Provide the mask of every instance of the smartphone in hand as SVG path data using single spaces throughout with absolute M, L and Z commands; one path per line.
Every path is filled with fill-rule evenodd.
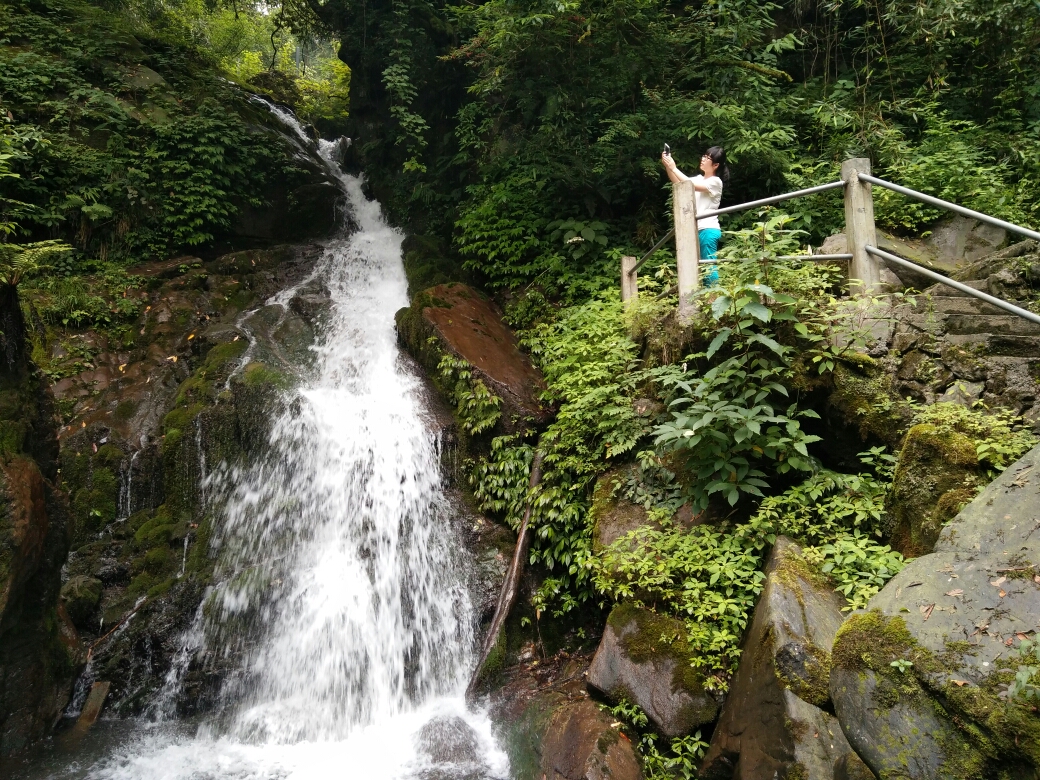
M 670 156 L 671 154 L 671 150 L 669 144 L 665 143 L 663 147 L 663 154 L 666 155 Z

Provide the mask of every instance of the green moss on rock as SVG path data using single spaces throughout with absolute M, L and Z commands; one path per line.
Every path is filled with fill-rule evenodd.
M 697 696 L 705 693 L 705 678 L 692 664 L 694 653 L 687 640 L 686 630 L 681 621 L 629 603 L 623 603 L 616 606 L 609 615 L 608 623 L 621 638 L 620 643 L 622 649 L 629 659 L 638 664 L 644 663 L 659 658 L 667 658 L 674 661 L 672 685 L 673 690 L 685 690 Z M 634 622 L 636 631 L 630 630 Z
M 863 439 L 874 438 L 895 447 L 909 423 L 910 413 L 906 405 L 891 393 L 891 377 L 879 364 L 865 356 L 852 355 L 837 364 L 833 373 L 833 390 L 828 400 L 830 406 L 840 412 L 850 425 L 855 426 Z
M 891 534 L 893 546 L 905 555 L 914 556 L 931 551 L 944 524 L 974 493 L 973 488 L 980 478 L 980 470 L 975 443 L 964 434 L 952 429 L 928 423 L 914 425 L 907 433 L 899 455 L 887 508 L 892 520 Z

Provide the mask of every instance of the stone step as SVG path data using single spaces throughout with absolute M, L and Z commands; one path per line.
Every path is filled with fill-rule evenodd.
M 980 300 L 966 295 L 958 296 L 935 295 L 927 297 L 923 296 L 918 300 L 917 310 L 929 308 L 933 311 L 948 314 L 960 314 L 1001 315 L 1005 313 L 1002 309 Z
M 984 333 L 973 333 L 971 334 L 950 334 L 945 337 L 948 343 L 964 346 L 977 345 L 990 355 L 1017 357 L 1040 357 L 1040 337 L 1036 336 L 994 334 Z
M 945 328 L 948 335 L 980 334 L 1031 336 L 1040 336 L 1040 325 L 1015 315 L 947 314 L 945 318 Z
M 957 297 L 971 297 L 966 293 L 957 289 L 944 284 L 935 284 L 923 290 L 923 293 L 934 296 Z M 967 286 L 985 293 L 989 293 L 989 287 L 988 280 L 971 280 L 971 281 L 960 282 Z

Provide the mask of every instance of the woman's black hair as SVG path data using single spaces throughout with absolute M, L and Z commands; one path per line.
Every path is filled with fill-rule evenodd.
M 715 173 L 726 185 L 730 176 L 728 166 L 726 162 L 726 154 L 724 149 L 720 146 L 713 146 L 704 153 L 718 166 Z

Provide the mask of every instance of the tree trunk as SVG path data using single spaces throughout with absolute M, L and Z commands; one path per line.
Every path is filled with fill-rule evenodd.
M 480 679 L 483 668 L 496 643 L 499 635 L 518 595 L 520 580 L 530 544 L 529 522 L 533 507 L 531 498 L 529 494 L 520 528 L 513 557 L 501 589 L 496 607 L 484 644 L 480 657 L 467 688 L 467 698 L 472 698 Z M 529 492 L 539 484 L 544 454 L 540 449 L 534 454 L 529 483 Z

